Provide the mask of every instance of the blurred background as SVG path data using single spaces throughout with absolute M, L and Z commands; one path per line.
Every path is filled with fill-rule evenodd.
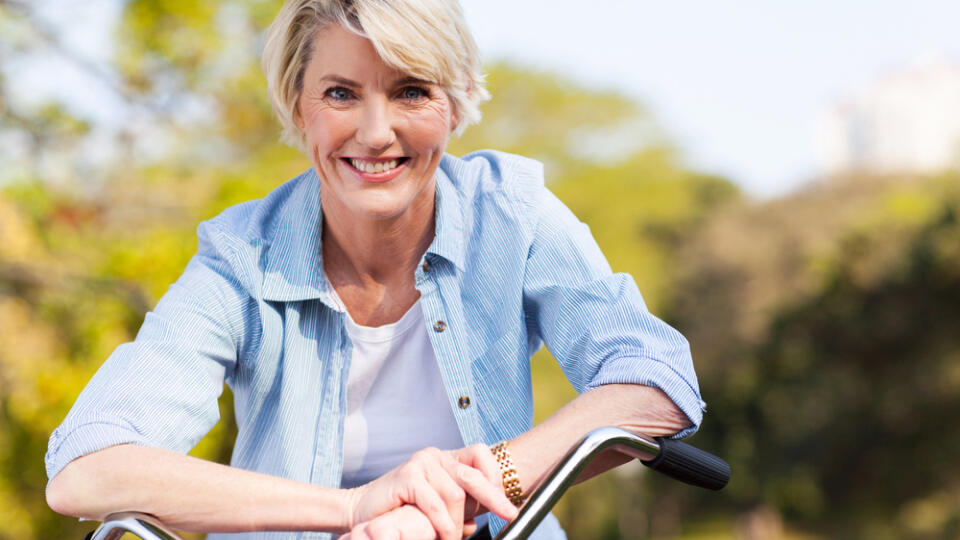
M 462 1 L 485 56 L 493 100 L 484 107 L 484 121 L 450 145 L 455 155 L 488 146 L 544 161 L 550 186 L 592 230 L 615 270 L 632 273 L 652 310 L 689 337 L 709 414 L 692 443 L 725 457 L 733 467 L 733 482 L 721 493 L 702 493 L 627 466 L 576 487 L 555 511 L 572 539 L 960 538 L 960 118 L 960 5 L 954 2 L 736 3 L 589 2 Z M 279 129 L 270 111 L 258 58 L 264 30 L 280 7 L 279 0 L 48 0 L 0 0 L 0 539 L 79 538 L 94 526 L 53 514 L 44 502 L 46 440 L 93 372 L 118 344 L 133 338 L 143 317 L 195 253 L 195 225 L 233 204 L 261 196 L 310 166 L 304 156 L 277 143 Z M 572 397 L 572 391 L 545 349 L 534 358 L 537 417 L 542 419 Z M 199 456 L 227 462 L 234 432 L 229 391 L 221 399 L 222 421 L 193 452 Z

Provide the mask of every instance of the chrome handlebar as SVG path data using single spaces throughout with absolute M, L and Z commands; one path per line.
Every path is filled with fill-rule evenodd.
M 86 536 L 86 540 L 119 540 L 128 532 L 133 534 L 144 540 L 184 540 L 181 536 L 169 529 L 157 519 L 149 515 L 135 512 L 125 512 L 108 515 L 103 523 L 94 531 Z

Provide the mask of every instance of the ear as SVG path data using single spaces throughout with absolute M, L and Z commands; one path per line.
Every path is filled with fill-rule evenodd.
M 301 113 L 299 105 L 299 99 L 293 111 L 293 118 L 295 125 L 299 128 L 302 133 L 305 128 L 305 122 Z
M 461 115 L 455 103 L 450 99 L 452 109 L 451 120 L 451 127 L 450 129 L 451 133 L 456 130 L 460 123 L 462 119 Z M 469 82 L 466 91 L 467 97 L 472 96 L 474 89 L 472 82 Z
M 451 134 L 456 130 L 459 125 L 461 120 L 459 112 L 455 104 L 451 100 L 451 110 L 450 123 L 449 130 Z

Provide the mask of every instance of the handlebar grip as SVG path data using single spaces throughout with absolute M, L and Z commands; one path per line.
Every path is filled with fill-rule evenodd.
M 695 486 L 718 491 L 727 485 L 731 474 L 730 466 L 723 460 L 709 453 L 682 442 L 657 436 L 656 440 L 660 448 L 659 454 L 653 460 L 641 461 L 645 465 L 675 479 Z

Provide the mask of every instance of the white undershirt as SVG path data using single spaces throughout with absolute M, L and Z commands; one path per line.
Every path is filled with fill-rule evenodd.
M 353 345 L 353 350 L 347 386 L 347 413 L 344 426 L 344 458 L 341 487 L 348 488 L 364 484 L 382 475 L 405 461 L 417 450 L 430 446 L 446 449 L 461 448 L 463 444 L 429 338 L 419 299 L 399 321 L 379 327 L 360 326 L 347 314 L 346 329 Z

